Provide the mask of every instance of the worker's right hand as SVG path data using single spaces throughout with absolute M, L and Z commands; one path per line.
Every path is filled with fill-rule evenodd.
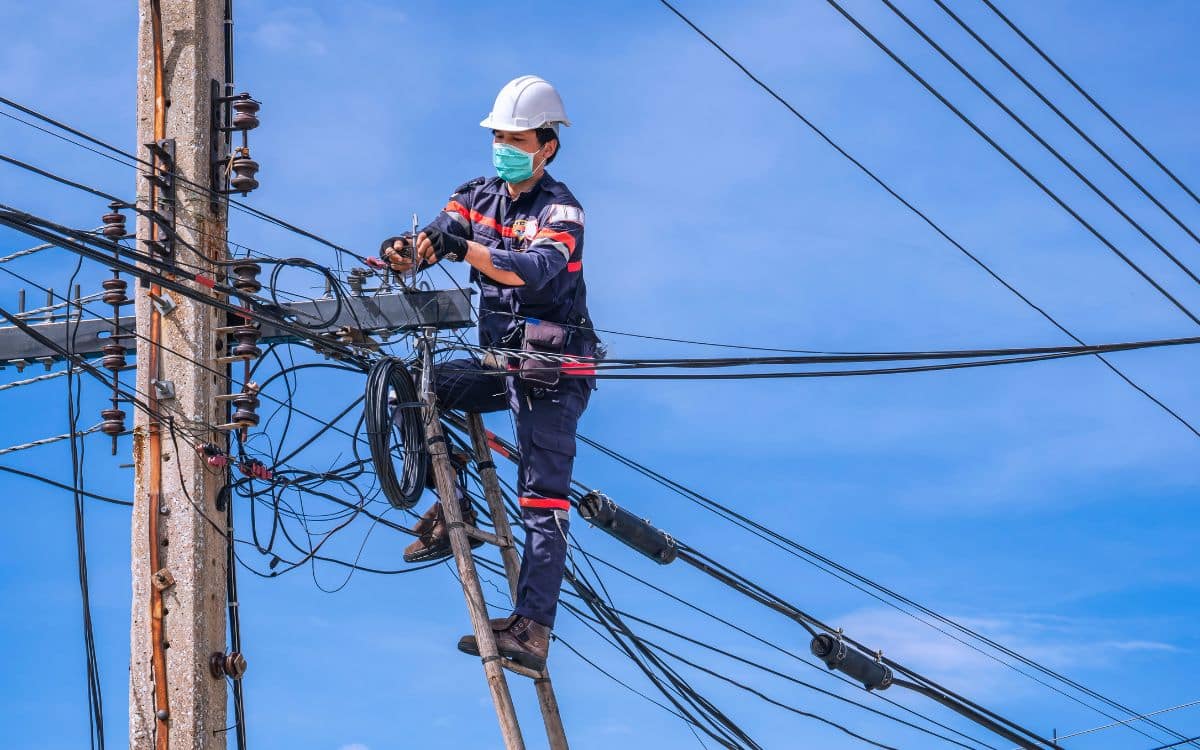
M 394 271 L 400 273 L 406 273 L 411 271 L 413 267 L 413 254 L 411 238 L 411 233 L 386 239 L 381 245 L 380 256 L 389 266 Z

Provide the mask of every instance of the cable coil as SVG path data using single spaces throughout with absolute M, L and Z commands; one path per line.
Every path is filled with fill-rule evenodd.
M 427 466 L 421 405 L 416 386 L 407 368 L 400 359 L 384 358 L 373 365 L 368 375 L 365 398 L 365 415 L 368 445 L 381 490 L 395 508 L 407 509 L 416 504 L 425 487 Z M 402 462 L 399 480 L 396 473 L 394 448 L 400 448 Z M 398 437 L 400 445 L 393 446 L 393 441 Z

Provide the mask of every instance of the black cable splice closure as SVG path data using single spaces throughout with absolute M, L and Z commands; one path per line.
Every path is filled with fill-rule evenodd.
M 622 508 L 601 492 L 592 490 L 579 499 L 578 508 L 582 518 L 637 551 L 663 565 L 673 562 L 677 555 L 677 546 L 673 537 L 652 525 L 647 519 L 642 519 Z
M 815 636 L 810 645 L 811 652 L 823 662 L 831 670 L 837 670 L 863 684 L 867 690 L 882 690 L 889 687 L 893 680 L 893 672 L 888 666 L 856 649 L 849 646 L 842 640 L 826 633 Z
M 365 417 L 368 445 L 381 491 L 395 508 L 406 509 L 415 505 L 425 488 L 428 458 L 419 395 L 411 374 L 400 359 L 384 358 L 373 365 L 368 376 L 365 397 Z M 394 460 L 398 454 L 401 460 L 400 476 L 398 479 Z

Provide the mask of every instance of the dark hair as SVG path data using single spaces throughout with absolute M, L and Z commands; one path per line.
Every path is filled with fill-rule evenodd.
M 552 140 L 558 142 L 558 136 L 553 128 L 546 127 L 536 129 L 535 133 L 539 146 L 543 146 Z M 552 163 L 561 148 L 561 142 L 559 142 L 554 155 L 547 160 L 546 164 Z

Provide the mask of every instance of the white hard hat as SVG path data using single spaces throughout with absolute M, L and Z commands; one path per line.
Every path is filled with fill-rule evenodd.
M 527 75 L 512 80 L 501 89 L 489 114 L 479 125 L 494 130 L 514 132 L 549 127 L 556 131 L 559 123 L 570 125 L 561 99 L 555 88 L 547 81 L 537 76 Z

